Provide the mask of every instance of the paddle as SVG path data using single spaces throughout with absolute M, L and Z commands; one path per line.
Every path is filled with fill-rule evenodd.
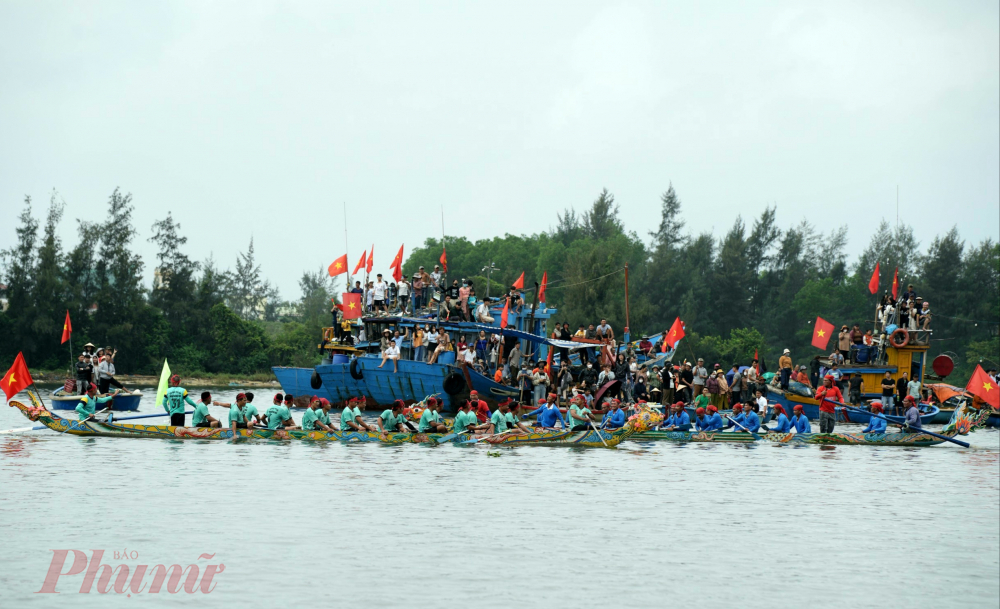
M 449 441 L 454 438 L 460 435 L 460 433 L 450 433 L 436 439 L 437 443 L 443 443 Z
M 928 435 L 938 439 L 945 440 L 966 448 L 971 448 L 970 444 L 960 441 L 948 436 L 933 433 L 922 428 L 917 429 L 919 430 L 910 433 L 920 433 Z M 891 421 L 882 415 L 830 400 L 826 400 L 850 410 L 865 414 L 885 420 L 889 423 L 896 424 Z
M 460 444 L 474 444 L 480 441 L 505 435 L 512 430 L 505 430 L 504 432 L 498 433 L 480 438 L 473 438 L 458 443 Z
M 723 415 L 736 426 L 743 430 L 745 432 L 749 433 L 753 436 L 756 441 L 760 439 L 759 435 L 755 433 L 750 431 L 744 426 L 727 415 Z
M 588 419 L 588 422 L 590 426 L 597 434 L 606 448 L 610 448 L 609 447 L 607 443 L 604 439 L 599 430 L 594 426 L 593 421 Z
M 43 425 L 38 425 L 36 426 L 6 430 L 0 431 L 0 434 L 6 434 L 13 433 L 36 430 L 46 429 L 47 427 Z M 169 416 L 168 412 L 163 414 L 139 415 L 135 416 L 123 417 L 116 419 L 115 422 L 129 420 Z M 186 411 L 185 415 L 193 414 L 194 411 Z

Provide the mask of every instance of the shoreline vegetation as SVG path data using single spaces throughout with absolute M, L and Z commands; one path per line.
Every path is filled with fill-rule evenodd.
M 181 374 L 185 384 L 194 387 L 227 387 L 234 384 L 241 387 L 281 387 L 271 372 L 246 375 L 239 375 L 207 373 Z M 28 369 L 36 385 L 49 386 L 61 386 L 66 379 L 74 378 L 74 372 L 68 371 Z M 116 375 L 117 379 L 127 387 L 156 387 L 159 382 L 159 376 L 138 374 L 136 375 Z
M 665 332 L 678 315 L 686 324 L 686 334 L 676 359 L 699 359 L 728 368 L 731 362 L 747 363 L 758 350 L 768 369 L 775 369 L 778 356 L 787 348 L 798 366 L 821 353 L 810 344 L 817 315 L 836 325 L 873 327 L 877 300 L 889 289 L 897 268 L 901 293 L 910 283 L 933 310 L 930 358 L 949 352 L 957 364 L 949 381 L 963 384 L 978 362 L 996 368 L 1000 357 L 1000 245 L 993 239 L 967 243 L 953 226 L 922 245 L 910 225 L 871 218 L 841 218 L 854 230 L 872 234 L 867 247 L 848 247 L 848 225 L 832 226 L 825 212 L 767 207 L 756 217 L 742 218 L 738 212 L 714 210 L 730 229 L 695 234 L 686 227 L 680 199 L 672 185 L 661 197 L 659 211 L 633 230 L 624 226 L 615 197 L 605 189 L 582 213 L 570 208 L 556 215 L 556 226 L 545 227 L 551 220 L 540 215 L 530 234 L 500 236 L 472 241 L 460 235 L 426 239 L 416 247 L 414 235 L 399 234 L 409 252 L 401 270 L 409 277 L 422 265 L 433 268 L 447 245 L 448 282 L 468 280 L 480 297 L 501 294 L 523 273 L 525 302 L 533 302 L 535 283 L 547 272 L 546 304 L 559 310 L 551 322 L 568 323 L 572 329 L 606 319 L 620 339 L 626 320 L 623 268 L 629 267 L 629 320 L 632 339 Z M 301 273 L 298 298 L 284 300 L 257 264 L 252 237 L 247 250 L 228 255 L 233 267 L 221 267 L 212 258 L 198 263 L 185 255 L 186 236 L 169 212 L 142 234 L 134 222 L 132 197 L 116 188 L 107 201 L 107 216 L 101 221 L 77 220 L 78 240 L 64 247 L 58 234 L 65 204 L 53 190 L 45 219 L 35 218 L 30 196 L 18 217 L 14 245 L 0 254 L 0 289 L 8 307 L 0 312 L 0 365 L 7 367 L 20 350 L 30 366 L 49 371 L 66 370 L 86 342 L 115 348 L 117 374 L 158 376 L 165 358 L 172 369 L 205 380 L 271 378 L 271 366 L 312 367 L 319 363 L 320 330 L 332 324 L 331 299 L 339 299 L 344 277 L 332 281 L 324 267 Z M 155 260 L 143 260 L 134 245 L 141 238 L 157 245 Z M 867 287 L 876 261 L 882 268 L 878 293 L 872 296 Z M 59 343 L 68 310 L 72 323 L 71 345 Z M 374 272 L 386 272 L 389 257 L 377 259 Z M 687 216 L 710 213 L 689 203 Z M 460 226 L 464 211 L 456 210 L 450 219 Z M 494 266 L 488 281 L 482 270 Z M 152 265 L 153 284 L 145 278 Z

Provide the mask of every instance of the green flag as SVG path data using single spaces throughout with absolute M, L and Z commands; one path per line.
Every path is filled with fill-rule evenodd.
M 169 384 L 169 379 L 171 375 L 171 371 L 166 359 L 165 359 L 158 386 L 156 396 L 155 405 L 161 405 L 165 394 Z

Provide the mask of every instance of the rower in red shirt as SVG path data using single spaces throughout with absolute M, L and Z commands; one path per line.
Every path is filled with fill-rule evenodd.
M 823 379 L 823 386 L 819 388 L 815 395 L 815 399 L 820 400 L 819 412 L 820 428 L 820 433 L 833 433 L 835 424 L 835 405 L 831 400 L 838 402 L 843 403 L 844 399 L 840 390 L 834 383 L 834 377 L 828 374 Z
M 481 400 L 477 391 L 474 390 L 470 392 L 470 402 L 472 409 L 475 413 L 480 424 L 490 422 L 491 412 L 485 400 Z

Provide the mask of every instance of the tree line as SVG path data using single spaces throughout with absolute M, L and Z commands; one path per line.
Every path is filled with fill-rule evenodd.
M 782 349 L 790 348 L 797 363 L 820 353 L 809 344 L 817 315 L 834 323 L 872 327 L 877 297 L 866 288 L 876 260 L 882 265 L 881 290 L 889 290 L 893 269 L 898 267 L 902 291 L 909 282 L 931 304 L 934 317 L 931 356 L 947 351 L 956 358 L 956 377 L 967 376 L 979 361 L 995 365 L 1000 356 L 1000 245 L 991 239 L 968 245 L 954 227 L 922 249 L 909 225 L 870 221 L 875 229 L 867 247 L 854 253 L 847 246 L 848 226 L 818 228 L 806 220 L 790 225 L 771 206 L 755 218 L 736 217 L 725 235 L 693 234 L 685 227 L 680 198 L 672 186 L 660 197 L 660 213 L 639 233 L 624 227 L 613 194 L 604 189 L 582 213 L 570 208 L 558 214 L 556 226 L 530 234 L 500 236 L 473 242 L 464 237 L 430 238 L 409 253 L 402 270 L 411 276 L 421 264 L 431 269 L 447 246 L 448 277 L 473 280 L 479 297 L 487 295 L 486 267 L 493 265 L 488 288 L 492 295 L 500 294 L 524 271 L 527 302 L 531 302 L 533 286 L 547 272 L 546 302 L 560 310 L 555 319 L 574 327 L 607 318 L 619 334 L 626 323 L 624 267 L 629 267 L 629 326 L 633 337 L 663 332 L 679 316 L 687 324 L 687 338 L 680 344 L 680 356 L 721 363 L 748 362 L 757 350 L 772 369 Z M 121 372 L 156 373 L 166 357 L 176 371 L 242 374 L 266 372 L 271 365 L 311 366 L 317 364 L 320 329 L 330 323 L 330 299 L 336 295 L 325 269 L 302 272 L 299 298 L 287 302 L 261 274 L 251 240 L 227 270 L 211 259 L 195 263 L 185 254 L 180 225 L 169 213 L 151 226 L 149 240 L 158 246 L 152 286 L 144 282 L 145 263 L 133 249 L 139 233 L 132 219 L 132 197 L 117 189 L 110 195 L 104 222 L 77 221 L 78 243 L 66 250 L 57 235 L 65 204 L 53 192 L 43 224 L 34 219 L 31 197 L 25 199 L 14 246 L 2 253 L 2 275 L 9 307 L 0 314 L 0 361 L 9 362 L 21 350 L 34 368 L 59 369 L 68 366 L 68 349 L 58 342 L 66 309 L 73 319 L 73 343 L 112 344 L 120 350 L 115 362 Z

